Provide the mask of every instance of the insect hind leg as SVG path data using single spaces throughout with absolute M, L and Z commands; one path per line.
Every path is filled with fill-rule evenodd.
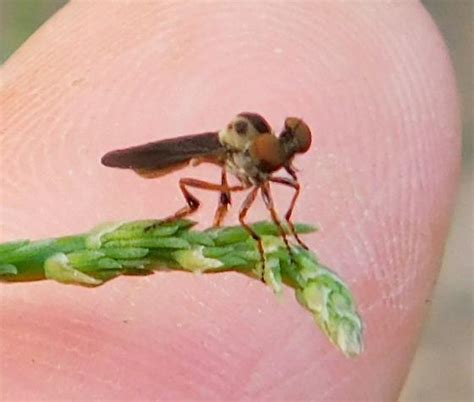
M 191 187 L 208 189 L 213 190 L 215 189 L 213 187 L 218 185 L 212 183 L 190 178 L 183 178 L 179 180 L 179 185 L 187 204 L 187 205 L 180 209 L 172 215 L 169 216 L 160 222 L 170 222 L 175 220 L 182 219 L 196 211 L 200 205 L 200 201 L 186 188 L 187 186 Z M 159 224 L 153 224 L 146 228 L 146 232 L 153 229 Z
M 165 219 L 165 221 L 170 221 L 184 218 L 197 210 L 200 206 L 200 202 L 188 189 L 188 187 L 220 192 L 221 194 L 228 193 L 230 198 L 230 192 L 235 191 L 240 191 L 245 188 L 242 186 L 227 186 L 227 184 L 217 184 L 191 178 L 181 178 L 179 181 L 179 185 L 187 204 L 186 206 L 178 210 L 177 212 Z
M 181 178 L 179 182 L 180 189 L 186 201 L 187 205 L 183 207 L 177 211 L 172 215 L 165 219 L 165 221 L 171 221 L 183 218 L 193 213 L 198 209 L 200 205 L 200 201 L 187 189 L 187 186 L 192 187 L 199 188 L 203 188 L 210 189 L 208 188 L 214 184 L 190 178 Z

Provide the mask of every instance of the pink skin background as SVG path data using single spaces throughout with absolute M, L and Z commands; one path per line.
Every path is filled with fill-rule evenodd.
M 314 142 L 309 153 L 296 159 L 304 191 L 295 212 L 295 220 L 319 224 L 321 232 L 304 237 L 311 248 L 351 285 L 366 325 L 364 355 L 348 360 L 328 342 L 288 289 L 280 301 L 263 284 L 235 273 L 197 276 L 183 273 L 160 273 L 144 278 L 122 277 L 95 289 L 67 286 L 48 281 L 0 286 L 0 395 L 3 400 L 33 399 L 284 400 L 396 400 L 408 370 L 439 269 L 457 185 L 460 149 L 459 111 L 452 69 L 443 41 L 426 11 L 417 3 L 332 3 L 197 2 L 71 2 L 34 35 L 2 68 L 2 91 L 0 240 L 50 237 L 87 231 L 99 222 L 168 216 L 184 204 L 176 181 L 183 175 L 219 181 L 219 170 L 205 165 L 156 180 L 143 180 L 131 172 L 101 167 L 99 158 L 109 150 L 174 136 L 219 129 L 241 110 L 262 113 L 278 132 L 286 116 L 302 116 L 313 130 Z M 205 227 L 211 224 L 217 195 L 196 191 L 204 206 L 194 217 Z M 283 214 L 291 196 L 287 188 L 273 189 L 278 208 Z M 268 219 L 260 199 L 250 215 L 251 220 Z M 226 223 L 236 223 L 240 194 Z

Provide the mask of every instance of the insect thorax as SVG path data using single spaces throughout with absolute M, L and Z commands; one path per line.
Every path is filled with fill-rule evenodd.
M 269 175 L 261 171 L 250 155 L 249 150 L 243 151 L 227 150 L 226 166 L 229 172 L 235 176 L 243 185 L 256 185 L 266 180 Z
M 256 138 L 262 135 L 271 133 L 271 129 L 266 121 L 260 115 L 248 113 L 241 113 L 234 118 L 226 127 L 219 132 L 219 140 L 223 146 L 227 149 L 226 158 L 226 166 L 230 173 L 234 174 L 244 185 L 258 184 L 267 179 L 269 174 L 261 170 L 257 162 L 251 155 L 249 151 L 252 144 Z

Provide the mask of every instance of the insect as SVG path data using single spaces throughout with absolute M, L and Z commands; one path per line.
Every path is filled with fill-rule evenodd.
M 296 154 L 305 153 L 310 147 L 312 139 L 311 132 L 308 126 L 303 120 L 293 117 L 286 118 L 282 131 L 276 136 L 267 121 L 260 114 L 243 112 L 239 114 L 222 130 L 168 139 L 110 152 L 102 156 L 102 163 L 109 167 L 132 169 L 141 176 L 147 178 L 156 178 L 190 165 L 195 166 L 202 163 L 212 163 L 222 168 L 220 184 L 214 183 L 192 178 L 180 178 L 179 185 L 187 204 L 166 220 L 183 218 L 197 210 L 201 202 L 190 192 L 189 188 L 195 188 L 219 192 L 218 204 L 214 218 L 214 226 L 221 225 L 231 203 L 231 193 L 241 191 L 250 190 L 239 211 L 239 221 L 257 243 L 262 262 L 264 265 L 264 251 L 261 238 L 246 222 L 246 216 L 259 192 L 291 255 L 291 251 L 284 228 L 274 206 L 269 183 L 279 184 L 290 187 L 295 191 L 285 216 L 290 232 L 302 247 L 307 248 L 296 233 L 291 217 L 295 204 L 300 192 L 300 186 L 292 162 Z M 239 180 L 239 185 L 229 185 L 227 178 L 227 171 Z M 275 176 L 274 173 L 283 169 L 290 177 Z

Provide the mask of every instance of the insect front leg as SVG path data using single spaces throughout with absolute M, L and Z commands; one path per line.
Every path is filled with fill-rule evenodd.
M 245 222 L 245 218 L 259 191 L 259 187 L 254 187 L 251 191 L 247 196 L 242 205 L 239 214 L 239 220 L 241 224 L 247 231 L 257 243 L 262 265 L 261 279 L 264 283 L 265 261 L 264 250 L 262 240 L 260 236 Z
M 296 231 L 293 223 L 291 220 L 291 216 L 298 197 L 300 192 L 300 185 L 296 179 L 291 179 L 283 177 L 271 177 L 269 180 L 272 182 L 282 184 L 293 188 L 295 191 L 288 210 L 285 215 L 285 218 L 288 224 L 290 231 L 293 236 L 297 241 L 303 248 L 308 249 L 308 248 L 299 237 Z

